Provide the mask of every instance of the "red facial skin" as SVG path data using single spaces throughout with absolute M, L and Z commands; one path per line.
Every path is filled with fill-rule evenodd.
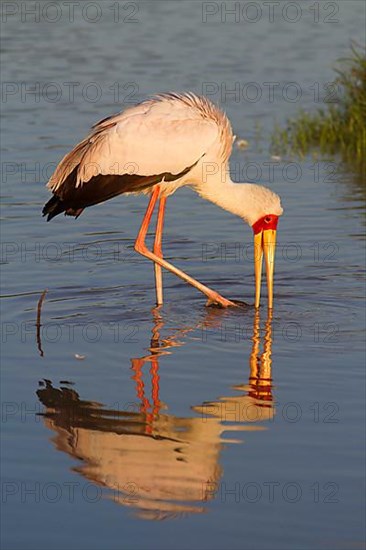
M 265 230 L 276 230 L 277 228 L 278 220 L 278 216 L 271 214 L 270 214 L 261 218 L 256 222 L 252 225 L 252 227 L 254 234 L 257 234 Z

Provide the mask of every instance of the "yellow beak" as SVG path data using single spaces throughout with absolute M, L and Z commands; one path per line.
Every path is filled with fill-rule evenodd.
M 260 304 L 261 281 L 262 277 L 262 273 L 263 253 L 265 258 L 267 280 L 268 298 L 268 309 L 273 310 L 273 284 L 274 266 L 276 242 L 276 229 L 267 229 L 269 230 L 264 230 L 254 235 L 254 257 L 255 279 L 255 307 L 258 308 Z

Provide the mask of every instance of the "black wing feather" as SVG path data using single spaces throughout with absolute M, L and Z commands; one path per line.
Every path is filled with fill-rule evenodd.
M 55 191 L 53 196 L 45 205 L 42 212 L 43 216 L 47 215 L 47 221 L 49 221 L 54 217 L 63 212 L 67 215 L 78 217 L 84 208 L 95 205 L 127 192 L 141 192 L 163 181 L 170 182 L 179 179 L 185 175 L 197 164 L 198 160 L 192 165 L 186 168 L 181 172 L 177 174 L 165 173 L 155 175 L 145 176 L 136 174 L 112 175 L 97 175 L 93 177 L 86 183 L 76 188 L 77 174 L 77 167 L 73 170 L 65 180 L 59 189 Z

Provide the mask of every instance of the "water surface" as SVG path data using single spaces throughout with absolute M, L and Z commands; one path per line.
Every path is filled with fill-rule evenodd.
M 277 15 L 273 24 L 264 15 L 256 23 L 223 21 L 218 16 L 203 23 L 201 2 L 138 2 L 137 22 L 115 22 L 105 2 L 101 19 L 94 25 L 77 14 L 73 23 L 63 16 L 57 23 L 9 18 L 3 26 L 3 80 L 17 85 L 3 103 L 4 119 L 2 201 L 3 246 L 2 253 L 2 451 L 3 545 L 5 549 L 34 548 L 239 548 L 278 549 L 361 548 L 364 535 L 363 505 L 364 443 L 364 226 L 362 189 L 351 174 L 342 172 L 333 161 L 308 159 L 289 167 L 290 159 L 273 160 L 268 152 L 272 123 L 296 112 L 300 104 L 284 95 L 284 87 L 293 82 L 301 88 L 301 104 L 311 110 L 319 105 L 314 91 L 333 78 L 332 62 L 346 53 L 351 38 L 363 40 L 364 5 L 360 2 L 338 2 L 337 22 L 325 21 L 324 3 L 320 3 L 319 24 L 301 1 L 302 17 L 294 24 Z M 44 186 L 52 167 L 97 119 L 119 110 L 121 104 L 168 90 L 211 91 L 211 98 L 222 103 L 232 121 L 236 135 L 250 142 L 248 150 L 233 149 L 233 179 L 268 184 L 281 195 L 285 210 L 278 229 L 274 318 L 268 318 L 264 306 L 257 315 L 251 307 L 225 311 L 205 308 L 205 298 L 170 274 L 164 275 L 165 305 L 154 311 L 153 266 L 133 252 L 133 244 L 146 204 L 146 198 L 119 198 L 86 211 L 77 221 L 60 216 L 47 225 L 39 213 L 49 195 Z M 252 235 L 241 221 L 196 197 L 191 190 L 181 190 L 168 203 L 164 252 L 171 261 L 230 298 L 253 302 Z M 22 94 L 22 85 L 48 86 L 53 81 L 62 96 L 55 102 L 46 94 Z M 243 98 L 242 90 L 252 81 L 264 91 L 258 102 Z M 92 82 L 103 92 L 97 101 L 90 101 L 80 90 Z M 37 303 L 46 288 L 40 325 L 37 332 Z M 278 83 L 272 102 L 265 82 Z M 70 99 L 65 82 L 75 83 L 75 97 Z M 225 93 L 239 84 L 241 98 Z M 120 84 L 118 102 L 113 91 Z

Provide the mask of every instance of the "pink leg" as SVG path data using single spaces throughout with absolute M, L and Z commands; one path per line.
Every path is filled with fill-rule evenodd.
M 156 230 L 153 252 L 159 257 L 162 258 L 162 235 L 164 222 L 164 218 L 166 202 L 166 197 L 162 197 L 159 202 L 159 206 L 157 219 Z M 163 304 L 163 294 L 162 273 L 162 269 L 160 264 L 154 263 L 155 274 L 156 294 L 156 300 L 157 306 Z
M 159 186 L 156 186 L 153 192 L 139 231 L 135 244 L 135 250 L 142 255 L 150 259 L 155 263 L 173 273 L 196 288 L 208 297 L 210 303 L 219 303 L 222 307 L 235 306 L 236 304 L 226 299 L 219 294 L 188 275 L 148 249 L 145 243 L 146 236 L 154 209 L 159 196 L 160 191 Z

